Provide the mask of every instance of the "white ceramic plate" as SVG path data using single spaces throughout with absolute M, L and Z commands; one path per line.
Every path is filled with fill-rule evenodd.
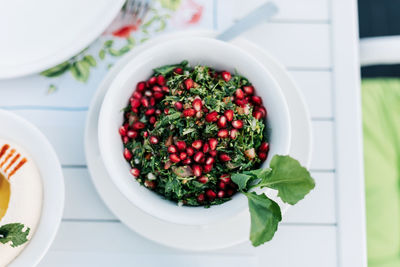
M 117 15 L 125 0 L 70 0 L 66 1 L 56 0 L 15 0 L 11 1 L 0 0 L 0 41 L 0 79 L 16 77 L 39 72 L 56 65 L 68 59 L 82 50 L 101 34 Z
M 250 218 L 247 211 L 223 223 L 217 223 L 205 226 L 187 226 L 170 223 L 159 220 L 142 211 L 130 203 L 119 191 L 108 176 L 100 155 L 97 134 L 99 112 L 103 98 L 115 76 L 124 65 L 144 49 L 161 41 L 176 38 L 186 38 L 192 36 L 203 36 L 212 38 L 215 34 L 211 32 L 195 32 L 193 33 L 178 33 L 153 39 L 143 46 L 136 48 L 117 63 L 108 73 L 93 99 L 88 114 L 85 133 L 85 147 L 87 163 L 94 185 L 108 208 L 127 226 L 139 234 L 158 243 L 168 246 L 185 250 L 200 251 L 219 249 L 235 245 L 247 241 L 249 237 Z M 292 119 L 292 137 L 290 154 L 300 160 L 304 165 L 309 166 L 311 155 L 311 122 L 305 103 L 299 91 L 283 67 L 261 49 L 242 39 L 237 39 L 232 43 L 247 50 L 256 56 L 263 65 L 268 68 L 282 88 L 288 103 L 290 115 Z M 282 212 L 286 212 L 287 204 Z
M 40 173 L 43 184 L 43 197 L 44 197 L 40 221 L 35 233 L 26 247 L 22 252 L 9 266 L 14 267 L 36 266 L 45 254 L 53 241 L 58 229 L 62 217 L 64 204 L 64 181 L 60 163 L 56 154 L 52 147 L 43 134 L 32 124 L 11 112 L 0 110 L 0 137 L 13 142 L 24 148 L 34 160 Z

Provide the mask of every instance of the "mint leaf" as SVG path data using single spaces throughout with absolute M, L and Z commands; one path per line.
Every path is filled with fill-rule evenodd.
M 253 245 L 254 246 L 258 246 L 272 239 L 278 227 L 278 223 L 282 220 L 280 208 L 278 204 L 272 200 L 268 198 L 265 194 L 258 195 L 254 192 L 249 193 L 243 193 L 247 196 L 251 218 L 251 222 L 250 239 Z
M 266 187 L 278 190 L 278 196 L 285 202 L 293 205 L 302 199 L 315 187 L 315 183 L 308 170 L 300 165 L 298 161 L 288 156 L 275 155 L 271 161 L 270 166 L 272 170 L 268 175 L 264 176 L 258 185 L 262 188 Z
M 9 242 L 12 242 L 11 247 L 17 247 L 27 242 L 28 241 L 27 236 L 29 235 L 30 229 L 31 228 L 27 228 L 24 232 L 23 230 L 25 226 L 23 224 L 17 223 L 13 223 L 11 224 L 7 224 L 0 227 L 0 243 L 5 244 Z

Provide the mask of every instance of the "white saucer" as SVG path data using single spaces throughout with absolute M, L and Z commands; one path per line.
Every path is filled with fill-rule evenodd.
M 153 241 L 167 246 L 185 250 L 200 251 L 220 249 L 235 245 L 249 240 L 250 220 L 248 210 L 227 221 L 220 223 L 203 226 L 187 226 L 170 223 L 154 218 L 133 205 L 120 193 L 109 177 L 103 164 L 100 154 L 97 135 L 98 117 L 102 101 L 108 88 L 116 74 L 124 65 L 143 50 L 161 41 L 176 38 L 187 38 L 193 36 L 201 36 L 213 38 L 214 32 L 192 32 L 171 34 L 155 38 L 143 45 L 135 49 L 119 61 L 110 71 L 101 84 L 92 101 L 88 114 L 85 132 L 85 147 L 87 164 L 94 184 L 101 197 L 110 210 L 126 225 L 139 234 Z M 292 120 L 293 139 L 290 155 L 298 159 L 302 164 L 309 166 L 311 155 L 311 125 L 309 114 L 303 98 L 284 68 L 262 50 L 244 39 L 236 39 L 233 43 L 255 54 L 261 62 L 268 68 L 282 88 L 287 99 Z M 284 213 L 287 206 L 281 211 Z
M 40 173 L 43 185 L 43 201 L 42 212 L 38 227 L 32 238 L 26 247 L 16 259 L 8 267 L 17 267 L 36 266 L 45 254 L 53 241 L 56 234 L 62 218 L 64 203 L 64 181 L 61 166 L 57 156 L 51 145 L 43 134 L 33 125 L 27 121 L 11 112 L 0 110 L 0 137 L 13 142 L 17 144 L 27 151 L 34 160 Z

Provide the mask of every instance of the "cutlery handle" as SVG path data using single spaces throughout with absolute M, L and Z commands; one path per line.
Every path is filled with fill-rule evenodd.
M 271 2 L 267 2 L 254 10 L 247 15 L 232 26 L 217 36 L 217 39 L 224 41 L 229 41 L 233 39 L 261 22 L 265 21 L 267 20 L 278 12 L 278 8 L 275 4 Z

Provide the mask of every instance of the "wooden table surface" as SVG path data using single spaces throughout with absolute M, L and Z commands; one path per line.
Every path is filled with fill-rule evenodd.
M 273 241 L 255 249 L 248 243 L 210 253 L 189 253 L 161 246 L 145 239 L 128 229 L 105 207 L 91 183 L 84 156 L 83 134 L 86 116 L 91 98 L 107 69 L 96 71 L 87 84 L 81 84 L 68 77 L 58 79 L 58 90 L 54 93 L 46 95 L 49 79 L 36 75 L 10 80 L 0 81 L 0 106 L 26 118 L 41 129 L 56 149 L 64 171 L 66 187 L 65 211 L 59 232 L 49 252 L 40 265 L 44 267 L 59 266 L 179 266 L 178 262 L 195 261 L 200 266 L 221 266 L 222 262 L 234 266 L 241 262 L 262 266 L 305 266 L 309 267 L 352 266 L 366 266 L 363 175 L 362 162 L 358 50 L 357 8 L 355 0 L 275 0 L 281 11 L 272 21 L 263 24 L 243 35 L 267 50 L 283 63 L 305 96 L 311 115 L 314 137 L 311 171 L 316 180 L 316 189 L 303 201 L 289 210 Z M 238 1 L 228 0 L 198 1 L 204 8 L 204 14 L 199 24 L 192 28 L 222 30 L 263 1 L 258 0 Z

